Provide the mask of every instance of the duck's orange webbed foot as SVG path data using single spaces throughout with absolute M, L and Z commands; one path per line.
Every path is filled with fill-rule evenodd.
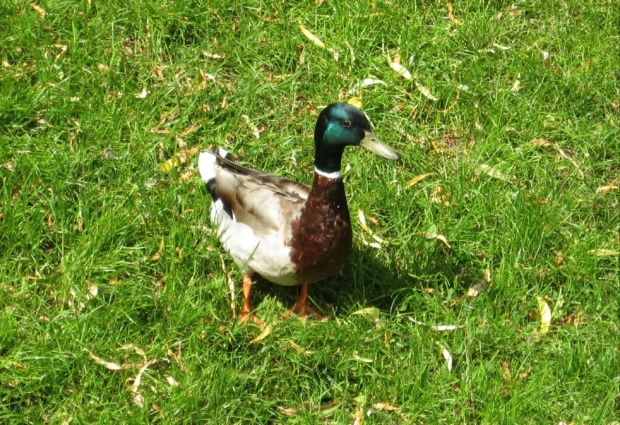
M 259 317 L 254 314 L 250 312 L 244 312 L 242 311 L 238 318 L 239 322 L 243 323 L 244 324 L 248 324 L 250 321 L 262 328 L 263 326 L 264 328 L 264 323 Z
M 296 314 L 300 317 L 305 318 L 309 315 L 313 315 L 320 320 L 324 320 L 327 318 L 322 315 L 312 308 L 308 303 L 307 290 L 308 284 L 304 283 L 301 287 L 301 291 L 297 303 L 293 307 L 288 310 L 289 315 L 291 313 Z
M 243 276 L 243 291 L 244 301 L 243 305 L 242 310 L 238 318 L 238 320 L 244 324 L 248 324 L 250 321 L 254 323 L 260 327 L 264 327 L 264 322 L 253 313 L 252 312 L 252 308 L 250 300 L 250 296 L 252 281 L 250 276 Z

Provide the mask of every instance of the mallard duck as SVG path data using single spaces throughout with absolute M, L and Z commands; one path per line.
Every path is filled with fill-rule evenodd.
M 199 153 L 198 164 L 200 174 L 213 200 L 209 216 L 217 229 L 219 240 L 243 273 L 243 290 L 244 302 L 239 319 L 245 321 L 249 319 L 260 325 L 262 321 L 254 315 L 250 301 L 253 274 L 257 273 L 270 282 L 287 286 L 301 285 L 301 289 L 297 303 L 288 311 L 303 316 L 310 314 L 322 318 L 308 303 L 308 285 L 334 276 L 349 258 L 352 248 L 352 230 L 341 171 L 341 159 L 346 146 L 362 146 L 387 159 L 400 159 L 400 154 L 375 136 L 366 117 L 358 108 L 346 103 L 334 103 L 325 108 L 318 117 L 314 132 L 315 152 L 315 168 L 312 186 L 292 181 L 261 171 L 241 166 L 223 149 Z

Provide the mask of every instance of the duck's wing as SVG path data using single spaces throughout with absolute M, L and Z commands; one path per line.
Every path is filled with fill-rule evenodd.
M 215 202 L 222 201 L 222 210 L 234 220 L 251 227 L 256 235 L 278 232 L 289 227 L 291 222 L 297 215 L 307 198 L 310 190 L 309 186 L 257 170 L 244 167 L 237 163 L 227 152 L 220 150 L 220 152 L 201 152 L 198 162 L 200 174 Z

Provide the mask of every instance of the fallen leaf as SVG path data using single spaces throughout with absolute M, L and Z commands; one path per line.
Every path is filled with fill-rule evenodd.
M 535 138 L 529 143 L 536 146 L 547 147 L 553 147 L 559 155 L 571 162 L 575 166 L 583 179 L 586 177 L 575 160 L 562 149 L 557 143 L 551 142 L 543 138 Z M 616 180 L 611 184 L 613 185 Z
M 449 248 L 451 248 L 451 246 L 448 242 L 445 236 L 436 233 L 426 232 L 418 232 L 420 233 L 415 233 L 414 236 L 423 236 L 428 239 L 436 239 L 442 242 Z
M 618 178 L 616 178 L 608 185 L 601 186 L 597 189 L 596 193 L 602 193 L 604 194 L 612 190 L 619 190 L 619 186 L 617 184 Z
M 140 385 L 142 376 L 147 369 L 149 369 L 147 368 L 158 361 L 155 359 L 151 359 L 153 360 L 148 361 L 145 365 L 141 367 L 136 376 L 133 380 L 133 384 L 131 388 L 131 391 L 135 394 L 137 393 Z
M 23 370 L 27 370 L 28 369 L 27 366 L 24 365 L 13 361 L 8 361 L 8 364 L 16 367 Z
M 369 78 L 365 78 L 359 85 L 359 86 L 352 87 L 347 93 L 347 95 L 351 95 L 357 92 L 359 88 L 365 88 L 374 85 L 386 85 L 388 84 L 384 81 L 379 79 Z
M 165 172 L 170 171 L 170 170 L 179 166 L 185 163 L 198 152 L 198 148 L 192 148 L 190 149 L 180 149 L 177 153 L 167 160 L 160 165 L 160 169 Z M 176 138 L 180 141 L 182 139 Z
M 592 249 L 587 251 L 588 254 L 592 254 L 596 256 L 602 257 L 605 256 L 618 256 L 620 255 L 620 251 L 616 250 L 607 249 L 603 248 L 598 248 L 600 249 Z
M 387 403 L 375 403 L 374 405 L 373 403 L 373 408 L 379 410 L 395 411 L 399 409 L 398 408 Z
M 289 339 L 289 344 L 298 352 L 300 353 L 304 351 L 303 350 L 299 345 L 294 342 L 290 340 Z
M 412 76 L 409 70 L 408 70 L 403 66 L 399 63 L 390 62 L 390 67 L 404 78 L 408 80 L 412 80 Z
M 304 409 L 310 412 L 323 412 L 336 407 L 340 405 L 340 402 L 331 402 L 325 403 L 317 406 L 309 403 L 305 403 L 300 409 L 290 408 L 276 407 L 279 413 L 289 416 L 296 414 L 300 410 Z
M 441 345 L 439 345 L 442 351 L 443 356 L 446 361 L 446 365 L 449 372 L 451 372 L 453 365 L 453 359 L 451 354 L 446 348 Z
M 326 47 L 324 43 L 317 37 L 313 34 L 299 21 L 298 22 L 299 26 L 303 34 L 316 46 L 322 49 L 326 49 Z
M 319 407 L 314 407 L 310 408 L 310 407 L 307 403 L 305 406 L 306 408 L 316 412 L 323 412 L 334 408 L 339 406 L 342 402 L 332 402 L 324 403 L 318 406 Z
M 476 284 L 469 288 L 467 295 L 469 297 L 474 298 L 476 297 L 487 290 L 490 286 L 488 283 L 483 280 L 482 281 Z
M 418 83 L 418 81 L 414 82 L 419 92 L 423 94 L 424 96 L 433 101 L 437 101 L 438 99 L 437 97 L 433 96 L 428 88 Z
M 114 371 L 123 369 L 123 367 L 119 364 L 113 362 L 109 362 L 100 358 L 92 353 L 91 351 L 83 347 L 83 351 L 87 352 L 91 358 L 92 360 L 101 365 L 102 365 L 108 369 Z
M 352 97 L 346 102 L 349 104 L 354 106 L 359 109 L 363 108 L 362 107 L 362 100 L 358 97 Z
M 119 352 L 121 350 L 131 350 L 142 357 L 145 363 L 146 363 L 147 359 L 146 355 L 144 351 L 138 347 L 132 344 L 127 344 L 118 348 Z M 134 367 L 137 365 L 140 367 L 142 367 L 144 363 L 142 363 L 138 364 L 134 365 Z
M 347 46 L 349 49 L 349 50 L 351 57 L 351 61 L 352 63 L 356 61 L 355 53 L 353 48 L 349 43 L 349 42 L 345 40 L 344 42 Z
M 79 207 L 77 222 L 77 228 L 78 232 L 82 232 L 84 223 L 82 209 L 80 208 Z M 0 218 L 1 220 L 1 216 Z
M 367 78 L 362 81 L 361 86 L 363 88 L 374 85 L 386 85 L 388 84 L 384 81 L 379 79 Z
M 459 25 L 462 23 L 454 17 L 453 11 L 453 7 L 451 3 L 447 3 L 446 5 L 448 10 L 448 16 L 451 22 L 455 24 Z
M 153 296 L 157 298 L 161 297 L 162 293 L 162 292 L 165 288 L 165 284 L 164 283 L 167 277 L 163 276 L 161 277 L 155 281 L 155 285 L 156 289 L 154 293 L 153 292 Z
M 476 171 L 478 174 L 482 173 L 486 174 L 491 177 L 511 183 L 513 183 L 513 179 L 505 174 L 501 171 L 486 164 L 481 164 L 476 167 Z
M 86 294 L 86 299 L 89 300 L 97 296 L 98 292 L 98 287 L 90 281 L 87 281 L 88 294 Z
M 203 51 L 201 52 L 202 56 L 213 59 L 221 59 L 226 58 L 227 55 L 225 54 L 210 53 L 206 51 Z
M 167 353 L 179 366 L 184 372 L 189 372 L 189 371 L 186 366 L 182 363 L 180 358 L 181 356 L 181 348 L 180 344 L 177 348 L 177 352 L 176 353 L 169 348 L 167 351 Z
M 417 176 L 413 178 L 407 183 L 407 187 L 410 187 L 414 185 L 425 178 L 433 174 L 434 173 L 426 173 Z
M 388 49 L 387 55 L 387 59 L 388 63 L 392 69 L 398 73 L 404 78 L 408 80 L 412 80 L 412 76 L 408 69 L 400 64 L 400 53 L 398 50 L 394 55 L 393 61 L 392 59 L 389 50 Z
M 429 199 L 429 203 L 434 203 L 441 204 L 445 206 L 449 206 L 450 204 L 449 199 L 450 197 L 448 193 L 444 192 L 444 191 L 440 186 L 436 186 L 430 198 Z
M 366 239 L 363 232 L 360 233 L 360 238 L 363 244 L 367 246 L 371 246 L 373 248 L 377 249 L 381 249 L 381 245 L 382 244 L 373 242 L 369 243 Z M 375 237 L 375 235 L 371 235 L 373 236 L 374 239 Z
M 509 364 L 505 361 L 502 360 L 499 362 L 503 369 L 504 374 L 504 378 L 507 380 L 510 380 L 511 378 L 511 373 Z
M 548 333 L 550 327 L 552 314 L 551 315 L 551 310 L 547 303 L 546 303 L 542 297 L 537 297 L 538 313 L 539 318 L 540 322 L 540 332 L 543 336 Z
M 179 180 L 180 182 L 184 181 L 188 181 L 193 179 L 196 174 L 196 171 L 194 170 L 188 170 L 181 172 L 179 175 Z
M 563 255 L 561 251 L 554 251 L 556 258 L 555 264 L 556 266 L 560 266 L 563 263 L 564 259 Z
M 144 397 L 139 393 L 134 393 L 132 399 L 135 405 L 141 408 L 143 408 L 144 404 Z
M 339 56 L 338 52 L 331 48 L 329 48 L 324 44 L 322 40 L 321 40 L 313 34 L 299 21 L 298 22 L 299 26 L 303 34 L 316 46 L 321 49 L 327 50 L 332 53 L 334 60 L 337 61 L 339 60 Z
M 374 320 L 378 320 L 380 315 L 380 311 L 378 308 L 374 307 L 367 307 L 369 308 L 360 309 L 350 314 L 353 315 L 366 315 L 373 319 Z
M 373 361 L 374 360 L 367 358 L 363 358 L 361 357 L 356 353 L 353 354 L 353 359 L 361 362 L 368 363 L 372 363 Z
M 508 46 L 504 46 L 496 43 L 493 43 L 493 46 L 501 50 L 506 51 L 511 49 L 512 48 Z M 520 74 L 519 75 L 520 77 Z
M 364 416 L 363 407 L 357 406 L 354 415 L 354 420 L 353 425 L 362 425 L 364 421 Z
M 40 19 L 42 20 L 44 19 L 46 15 L 46 11 L 41 7 L 39 6 L 34 3 L 30 3 L 30 7 L 40 14 Z
M 161 256 L 163 249 L 164 243 L 164 239 L 162 238 L 160 242 L 159 247 L 156 253 L 151 257 L 147 260 L 153 262 L 158 260 Z
M 304 354 L 314 354 L 314 351 L 308 350 L 306 350 L 301 347 L 293 341 L 291 340 L 288 341 L 288 342 L 290 346 L 294 349 L 299 353 Z
M 231 303 L 230 305 L 232 313 L 232 318 L 237 316 L 236 312 L 235 293 L 236 295 L 235 283 L 232 278 L 232 274 L 236 271 L 232 268 L 227 274 L 227 281 L 230 295 L 231 299 Z M 220 253 L 221 266 L 224 272 L 226 272 L 226 269 L 223 257 Z
M 169 67 L 161 65 L 156 65 L 153 71 L 152 72 L 153 76 L 158 77 L 156 78 L 163 79 L 164 77 L 164 70 L 165 70 Z
M 179 385 L 177 381 L 171 376 L 167 375 L 164 375 L 165 378 L 169 385 L 173 386 L 177 386 Z
M 363 231 L 360 233 L 360 237 L 364 245 L 367 245 L 377 249 L 381 249 L 381 244 L 385 242 L 383 239 L 373 234 L 373 231 L 368 227 L 365 216 L 362 210 L 358 210 L 358 216 Z M 366 231 L 378 243 L 368 243 L 363 232 Z
M 54 422 L 59 424 L 62 425 L 69 425 L 73 420 L 73 416 L 68 413 L 64 412 L 60 412 L 60 413 L 54 415 L 56 420 Z
M 375 234 L 371 234 L 372 238 L 380 244 L 384 243 L 385 241 L 381 238 Z
M 156 404 L 155 403 L 151 403 L 151 405 L 155 411 L 157 411 L 161 419 L 162 417 L 163 419 L 164 415 L 163 412 L 162 412 L 160 407 Z
M 489 268 L 487 267 L 484 272 L 483 274 L 483 278 L 485 282 L 490 284 L 491 280 L 491 272 Z
M 358 218 L 359 218 L 362 229 L 370 234 L 374 233 L 373 232 L 367 225 L 364 212 L 360 209 L 358 209 Z
M 279 413 L 289 416 L 291 416 L 297 413 L 297 410 L 293 408 L 287 408 L 279 407 L 279 406 L 275 409 L 277 409 Z
M 531 373 L 532 369 L 531 365 L 528 365 L 528 369 L 524 372 L 521 373 L 517 375 L 517 379 L 523 379 L 525 378 Z
M 511 89 L 512 92 L 517 92 L 520 90 L 521 86 L 521 81 L 518 79 L 521 78 L 521 74 L 519 73 L 516 78 Z
M 430 325 L 430 329 L 437 331 L 450 331 L 458 329 L 463 327 L 464 326 L 452 325 L 432 325 L 431 327 Z
M 264 339 L 269 335 L 271 334 L 274 327 L 274 323 L 269 323 L 258 336 L 257 336 L 250 341 L 249 344 L 254 344 Z
M 197 88 L 201 90 L 206 88 L 206 84 L 208 80 L 218 85 L 222 85 L 222 83 L 218 82 L 215 77 L 215 76 L 209 73 L 205 73 L 201 68 L 199 71 L 200 79 L 200 81 Z M 225 95 L 224 100 L 226 97 Z
M 585 318 L 585 314 L 582 310 L 572 313 L 563 320 L 564 324 L 569 325 L 573 325 L 578 326 L 580 322 L 582 322 Z
M 573 325 L 577 326 L 582 322 L 585 320 L 585 312 L 581 310 L 574 314 L 573 323 Z
M 464 326 L 452 325 L 429 325 L 423 322 L 421 322 L 413 318 L 409 317 L 408 318 L 409 320 L 418 325 L 426 326 L 430 328 L 431 330 L 440 331 L 449 331 L 458 329 L 463 327 Z M 433 291 L 426 291 L 429 292 L 435 292 Z M 427 288 L 430 289 L 432 288 Z
M 555 146 L 554 147 L 559 154 L 573 164 L 577 170 L 580 174 L 582 178 L 586 178 L 576 161 L 562 150 L 557 143 L 553 145 Z
M 256 139 L 260 139 L 260 133 L 258 129 L 251 121 L 248 115 L 243 114 L 242 117 L 246 122 L 246 123 L 250 128 L 252 130 L 252 134 L 254 135 Z
M 532 140 L 531 139 L 530 143 L 536 146 L 547 147 L 553 147 L 553 143 L 543 138 L 536 138 Z
M 184 137 L 190 134 L 195 131 L 197 127 L 201 124 L 203 120 L 202 119 L 198 119 L 198 120 L 191 124 L 189 128 L 182 132 L 179 136 Z

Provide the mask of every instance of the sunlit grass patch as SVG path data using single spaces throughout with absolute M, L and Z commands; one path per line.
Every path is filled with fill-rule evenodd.
M 613 423 L 617 418 L 619 385 L 618 250 L 620 151 L 618 109 L 618 8 L 611 2 L 376 2 L 249 3 L 245 2 L 3 2 L 0 11 L 0 423 L 46 422 L 277 423 Z M 359 150 L 346 151 L 343 167 L 353 222 L 355 253 L 335 278 L 311 287 L 310 297 L 330 321 L 277 321 L 296 296 L 296 290 L 259 281 L 253 294 L 260 315 L 273 326 L 261 337 L 261 329 L 236 322 L 229 284 L 236 284 L 237 314 L 241 275 L 221 249 L 208 218 L 210 198 L 196 175 L 195 153 L 211 146 L 225 147 L 244 164 L 308 183 L 314 166 L 312 132 L 318 112 L 333 101 L 359 101 L 379 136 L 404 153 L 400 164 L 388 163 Z

